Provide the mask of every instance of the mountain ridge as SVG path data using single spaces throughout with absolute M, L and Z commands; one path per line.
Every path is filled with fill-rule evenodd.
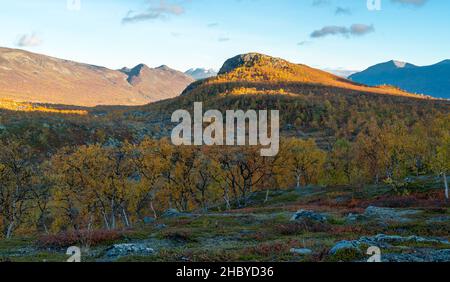
M 200 80 L 215 76 L 219 73 L 213 69 L 197 68 L 191 68 L 185 72 L 185 74 L 190 76 L 196 80 Z
M 130 69 L 113 70 L 105 67 L 56 58 L 23 50 L 0 47 L 0 98 L 24 102 L 73 105 L 78 106 L 121 105 L 129 106 L 146 104 L 164 99 L 172 98 L 180 94 L 186 86 L 193 82 L 193 79 L 180 72 L 167 68 L 150 68 L 144 64 L 140 64 Z
M 393 66 L 394 60 L 372 66 L 361 72 L 356 73 L 350 76 L 349 79 L 356 82 L 373 86 L 389 84 L 406 90 L 412 93 L 417 93 L 432 96 L 436 98 L 450 98 L 450 60 L 447 59 L 431 65 L 423 66 L 418 66 L 406 62 L 404 67 Z

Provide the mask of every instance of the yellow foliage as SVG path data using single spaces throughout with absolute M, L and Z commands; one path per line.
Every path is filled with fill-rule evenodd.
M 0 99 L 0 109 L 15 111 L 28 112 L 32 112 L 53 113 L 57 114 L 78 115 L 86 115 L 89 113 L 85 110 L 77 110 L 61 109 L 46 107 L 42 105 L 23 102 L 18 102 L 4 99 Z

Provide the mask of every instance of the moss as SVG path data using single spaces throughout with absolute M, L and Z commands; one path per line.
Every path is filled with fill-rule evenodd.
M 66 262 L 68 258 L 68 256 L 63 252 L 59 253 L 53 252 L 39 252 L 39 253 L 22 256 L 16 256 L 4 257 L 3 259 L 4 261 L 19 262 Z
M 351 248 L 352 249 L 344 249 L 339 251 L 335 254 L 330 256 L 328 260 L 331 262 L 352 262 L 359 261 L 365 258 L 363 254 L 360 250 Z

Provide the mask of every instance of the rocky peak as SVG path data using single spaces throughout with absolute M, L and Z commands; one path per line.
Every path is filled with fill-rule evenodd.
M 219 75 L 222 74 L 228 73 L 238 68 L 243 66 L 247 67 L 251 67 L 262 62 L 268 63 L 275 67 L 279 66 L 281 67 L 286 66 L 290 63 L 282 59 L 268 56 L 263 54 L 257 53 L 248 53 L 246 54 L 242 54 L 234 57 L 227 60 L 219 71 Z

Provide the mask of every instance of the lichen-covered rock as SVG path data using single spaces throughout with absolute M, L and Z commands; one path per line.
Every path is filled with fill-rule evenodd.
M 416 210 L 404 210 L 391 208 L 387 208 L 379 207 L 369 206 L 365 211 L 363 215 L 364 217 L 377 219 L 380 220 L 385 221 L 408 222 L 412 220 L 407 216 L 417 215 L 422 211 Z
M 397 254 L 388 254 L 382 255 L 382 261 L 385 262 L 450 262 L 450 249 L 439 250 L 421 249 L 414 252 L 415 253 Z
M 163 213 L 161 217 L 166 218 L 179 217 L 183 215 L 184 214 L 180 212 L 176 209 L 169 209 L 167 210 Z
M 358 252 L 361 252 L 360 247 L 360 242 L 358 241 L 350 241 L 344 240 L 339 242 L 329 251 L 330 256 L 331 255 L 335 255 L 343 251 L 350 250 Z
M 392 253 L 382 254 L 382 262 L 435 262 L 450 261 L 450 241 L 435 238 L 431 238 L 416 236 L 412 236 L 404 237 L 396 235 L 391 235 L 379 234 L 379 235 L 368 237 L 370 236 L 362 237 L 358 240 L 346 241 L 341 241 L 337 243 L 329 250 L 329 255 L 336 255 L 344 252 L 360 254 L 366 253 L 364 248 L 371 246 L 375 246 L 384 250 L 392 248 L 394 246 L 410 245 L 412 243 L 426 243 L 442 245 L 448 245 L 449 249 L 437 250 L 430 248 L 420 248 L 408 247 L 404 250 L 408 250 L 412 251 L 411 253 L 399 254 Z
M 312 254 L 312 250 L 311 249 L 303 248 L 294 248 L 290 249 L 290 252 L 295 254 L 304 255 L 308 255 Z
M 155 253 L 154 249 L 145 244 L 115 244 L 106 251 L 106 256 L 109 257 L 120 257 L 132 255 L 138 255 L 142 256 L 151 255 Z
M 325 222 L 327 221 L 327 217 L 325 215 L 311 211 L 302 210 L 298 210 L 291 218 L 290 221 L 297 221 L 305 219 L 307 219 L 320 222 Z
M 369 237 L 361 237 L 358 241 L 366 244 L 381 247 L 387 248 L 393 245 L 398 245 L 404 243 L 422 243 L 441 244 L 450 246 L 450 241 L 433 238 L 422 237 L 413 235 L 413 236 L 404 237 L 396 235 L 390 235 L 380 234 L 375 236 Z

